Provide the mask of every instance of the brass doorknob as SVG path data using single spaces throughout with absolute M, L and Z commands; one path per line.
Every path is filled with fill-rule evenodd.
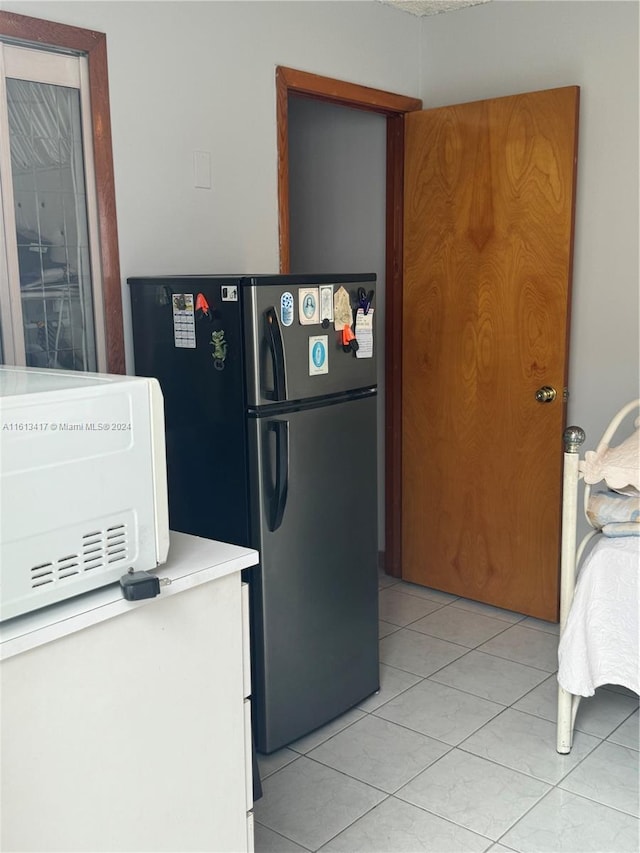
M 554 401 L 557 395 L 556 389 L 551 386 L 543 386 L 536 391 L 535 396 L 536 400 L 541 403 L 550 403 Z

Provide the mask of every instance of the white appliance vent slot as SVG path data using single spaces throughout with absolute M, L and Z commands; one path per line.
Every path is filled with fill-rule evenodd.
M 120 524 L 107 529 L 107 541 L 106 545 L 107 561 L 111 563 L 126 559 L 127 553 L 126 524 Z
M 82 536 L 81 546 L 78 553 L 67 554 L 54 561 L 36 565 L 30 569 L 31 585 L 32 589 L 67 579 L 88 572 L 109 567 L 112 563 L 128 560 L 128 537 L 127 524 L 121 523 L 102 530 L 95 530 Z
M 32 567 L 31 572 L 31 585 L 33 589 L 46 584 L 54 582 L 54 568 L 53 563 L 47 563 Z

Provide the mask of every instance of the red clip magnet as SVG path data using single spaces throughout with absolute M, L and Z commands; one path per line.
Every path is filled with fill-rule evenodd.
M 203 293 L 198 293 L 196 298 L 195 307 L 195 311 L 201 310 L 205 315 L 209 315 L 209 306 L 208 302 L 206 298 Z

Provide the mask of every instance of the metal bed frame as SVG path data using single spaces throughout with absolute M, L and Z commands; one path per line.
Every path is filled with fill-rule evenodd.
M 579 482 L 583 477 L 580 467 L 580 449 L 586 438 L 583 428 L 570 425 L 563 434 L 564 446 L 563 493 L 561 555 L 560 616 L 560 639 L 563 634 L 573 599 L 577 572 L 586 547 L 594 537 L 601 533 L 601 529 L 594 526 L 587 514 L 592 485 L 585 483 L 583 503 L 585 517 L 592 528 L 582 540 L 576 550 L 577 530 L 578 492 Z M 571 752 L 574 726 L 581 696 L 569 693 L 558 684 L 557 711 L 557 752 L 564 754 Z M 608 425 L 598 445 L 598 449 L 609 444 L 620 425 L 631 412 L 640 407 L 640 399 L 636 399 L 620 409 Z

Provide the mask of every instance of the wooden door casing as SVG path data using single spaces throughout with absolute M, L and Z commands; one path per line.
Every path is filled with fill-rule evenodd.
M 562 435 L 565 418 L 563 393 L 566 383 L 577 145 L 578 87 L 566 87 L 408 114 L 405 118 L 404 251 L 402 314 L 402 575 L 404 579 L 544 619 L 557 620 L 561 490 Z M 542 385 L 553 385 L 559 394 L 553 403 L 538 404 L 534 393 Z
M 278 164 L 278 189 L 280 273 L 290 272 L 289 182 L 288 155 L 288 99 L 291 94 L 385 115 L 387 123 L 385 309 L 385 477 L 385 550 L 383 560 L 386 572 L 400 578 L 401 494 L 401 447 L 398 439 L 401 421 L 401 383 L 402 349 L 398 344 L 401 335 L 403 223 L 404 117 L 408 112 L 421 109 L 422 100 L 289 68 L 279 66 L 276 70 L 276 109 Z

